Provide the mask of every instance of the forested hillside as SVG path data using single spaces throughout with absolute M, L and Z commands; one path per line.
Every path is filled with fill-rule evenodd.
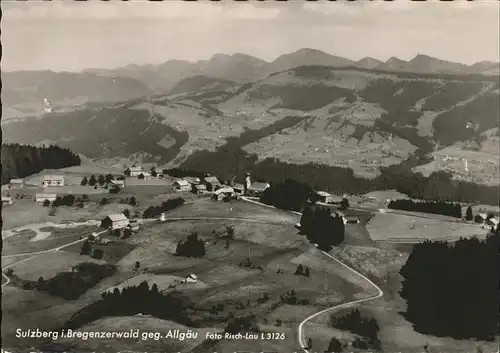
M 69 149 L 64 149 L 56 146 L 42 147 L 36 147 L 27 145 L 11 144 L 3 144 L 1 148 L 2 178 L 2 184 L 8 183 L 12 178 L 23 178 L 41 171 L 44 169 L 56 169 L 79 165 L 81 162 L 80 157 L 71 152 Z

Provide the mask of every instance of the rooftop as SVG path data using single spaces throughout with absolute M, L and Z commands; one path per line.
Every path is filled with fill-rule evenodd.
M 112 214 L 107 216 L 111 221 L 115 222 L 120 221 L 125 221 L 129 219 L 123 214 Z
M 188 181 L 184 180 L 177 180 L 173 183 L 180 185 L 178 186 L 188 186 L 191 184 Z

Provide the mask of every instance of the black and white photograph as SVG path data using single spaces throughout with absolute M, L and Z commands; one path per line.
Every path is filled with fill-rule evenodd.
M 128 1 L 1 1 L 1 165 L 2 291 L 1 353 L 495 353 L 499 352 L 500 284 L 500 0 L 223 1 Z

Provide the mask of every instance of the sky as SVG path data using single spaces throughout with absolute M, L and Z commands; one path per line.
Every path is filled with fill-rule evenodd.
M 408 60 L 421 53 L 447 60 L 468 64 L 484 60 L 499 61 L 499 28 L 500 0 L 487 0 L 442 2 L 431 0 L 423 3 L 406 0 L 395 0 L 391 2 L 360 0 L 355 2 L 337 1 L 308 2 L 300 0 L 286 2 L 252 1 L 246 3 L 227 1 L 217 3 L 208 1 L 186 2 L 171 0 L 163 2 L 148 2 L 140 0 L 103 2 L 96 0 L 77 2 L 70 0 L 54 0 L 50 2 L 34 1 L 24 2 L 2 1 L 1 39 L 3 48 L 2 71 L 29 70 L 78 71 L 87 68 L 113 68 L 131 64 L 159 64 L 171 59 L 196 61 L 208 59 L 216 53 L 246 53 L 271 62 L 280 55 L 304 48 L 311 48 L 355 60 L 370 56 L 384 61 L 393 56 Z

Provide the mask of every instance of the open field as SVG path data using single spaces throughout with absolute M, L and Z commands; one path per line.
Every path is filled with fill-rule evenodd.
M 3 229 L 8 230 L 14 228 L 35 224 L 50 222 L 58 223 L 61 222 L 81 222 L 91 220 L 101 220 L 109 214 L 120 213 L 125 209 L 129 209 L 133 210 L 132 206 L 122 204 L 112 203 L 104 205 L 99 205 L 92 202 L 86 203 L 83 208 L 60 206 L 56 208 L 56 212 L 54 216 L 49 215 L 50 208 L 34 202 L 31 200 L 24 199 L 16 201 L 12 206 L 2 208 L 3 218 Z M 99 201 L 102 198 L 98 197 Z
M 237 218 L 239 217 L 265 221 L 289 224 L 293 225 L 299 221 L 301 217 L 286 212 L 274 210 L 269 208 L 256 206 L 250 204 L 244 201 L 218 202 L 211 200 L 206 200 L 182 206 L 170 212 L 168 212 L 167 217 L 171 218 L 180 217 L 232 217 Z
M 427 239 L 431 240 L 458 239 L 461 237 L 468 237 L 477 236 L 481 238 L 486 236 L 486 231 L 476 224 L 472 224 L 456 222 L 448 222 L 437 219 L 416 217 L 408 215 L 385 213 L 387 214 L 376 214 L 367 225 L 367 229 L 372 239 L 376 241 L 403 242 L 421 242 Z
M 58 273 L 67 271 L 71 272 L 71 267 L 81 262 L 92 262 L 100 264 L 105 263 L 105 261 L 93 259 L 92 257 L 71 252 L 63 251 L 59 251 L 57 252 L 42 254 L 32 261 L 28 261 L 15 265 L 11 267 L 16 275 L 25 280 L 30 280 L 35 281 L 40 277 L 47 279 L 54 277 Z
M 31 231 L 23 231 L 18 233 L 3 240 L 2 256 L 25 253 L 43 251 L 49 250 L 78 240 L 89 235 L 98 230 L 98 228 L 94 226 L 79 226 L 71 228 L 56 228 L 44 225 L 37 229 L 43 229 L 45 237 L 37 241 L 35 232 Z

